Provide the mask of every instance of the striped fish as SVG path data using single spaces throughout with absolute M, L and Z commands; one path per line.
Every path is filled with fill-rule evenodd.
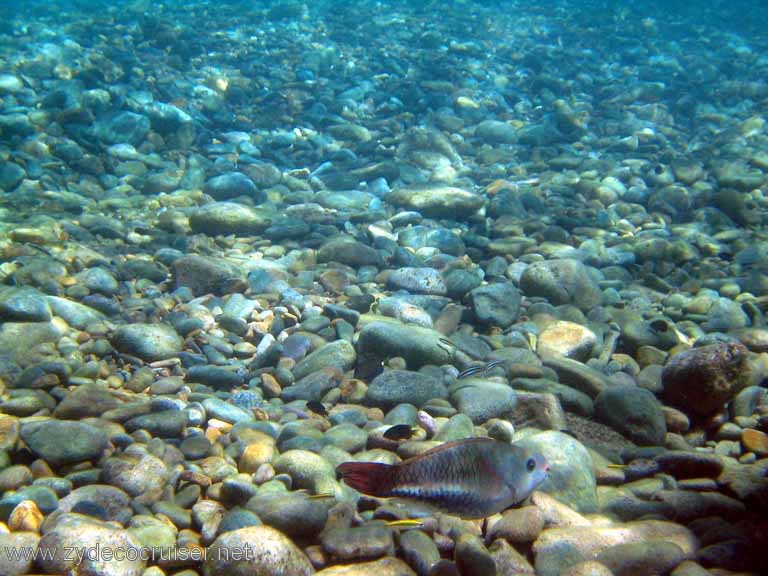
M 486 374 L 491 370 L 496 367 L 504 364 L 505 360 L 494 360 L 482 365 L 475 365 L 467 368 L 458 374 L 457 378 L 460 379 L 469 377 L 479 373 Z
M 344 481 L 353 488 L 367 495 L 384 498 L 399 498 L 421 502 L 442 511 L 466 518 L 480 518 L 491 515 L 523 500 L 546 478 L 549 467 L 543 456 L 537 453 L 532 454 L 519 447 L 487 438 L 473 438 L 446 443 L 395 465 L 365 462 L 346 462 L 337 467 Z

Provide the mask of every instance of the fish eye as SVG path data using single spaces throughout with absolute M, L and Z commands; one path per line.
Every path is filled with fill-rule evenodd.
M 533 472 L 535 470 L 536 464 L 534 459 L 533 458 L 529 458 L 526 463 L 526 467 L 529 472 Z

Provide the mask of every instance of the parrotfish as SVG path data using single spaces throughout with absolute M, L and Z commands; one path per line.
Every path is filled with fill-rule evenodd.
M 394 465 L 380 463 L 354 462 L 343 463 L 337 468 L 346 484 L 364 494 L 376 497 L 414 500 L 447 513 L 467 518 L 480 518 L 494 514 L 522 501 L 546 478 L 549 467 L 542 454 L 529 452 L 521 447 L 487 438 L 473 438 L 443 444 L 424 453 Z

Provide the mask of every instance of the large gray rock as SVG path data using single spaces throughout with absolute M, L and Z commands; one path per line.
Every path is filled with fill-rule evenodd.
M 321 532 L 328 518 L 328 508 L 336 503 L 331 499 L 310 499 L 306 493 L 295 492 L 270 492 L 257 494 L 248 501 L 247 508 L 256 514 L 264 523 L 277 529 L 291 537 L 313 537 Z
M 517 142 L 517 129 L 513 126 L 505 122 L 494 120 L 486 120 L 479 123 L 475 128 L 475 137 L 489 143 L 513 144 Z
M 191 213 L 189 220 L 193 232 L 202 233 L 213 236 L 218 235 L 253 235 L 261 233 L 270 225 L 270 219 L 260 210 L 233 202 L 214 202 L 200 207 Z
M 537 575 L 546 576 L 559 576 L 568 572 L 568 568 L 585 560 L 594 558 L 615 546 L 647 542 L 656 542 L 663 541 L 676 545 L 687 559 L 693 557 L 699 545 L 698 539 L 688 528 L 676 523 L 654 520 L 598 525 L 572 525 L 545 529 L 534 543 L 535 565 Z M 668 573 L 668 571 L 647 571 L 640 565 L 637 570 L 616 572 L 616 574 L 643 574 Z M 595 574 L 595 572 L 579 572 L 586 574 Z
M 602 296 L 601 290 L 582 262 L 574 259 L 556 259 L 530 264 L 524 271 L 520 280 L 520 287 L 526 295 L 546 298 L 553 305 L 573 304 L 585 311 L 592 308 L 600 303 Z
M 435 186 L 433 187 L 408 187 L 395 190 L 388 195 L 387 199 L 394 204 L 418 211 L 428 217 L 443 217 L 458 220 L 465 219 L 473 214 L 482 207 L 484 202 L 481 196 L 459 188 L 447 186 Z
M 343 373 L 339 370 L 332 368 L 311 372 L 305 376 L 295 384 L 283 389 L 280 397 L 286 402 L 290 402 L 294 400 L 314 400 L 319 401 L 326 393 L 340 384 L 342 379 Z
M 80 514 L 66 513 L 57 518 L 55 522 L 47 523 L 44 527 L 44 534 L 39 543 L 39 552 L 38 565 L 46 574 L 78 574 L 84 576 L 140 576 L 144 570 L 146 563 L 140 554 L 141 542 L 125 529 Z M 84 556 L 80 563 L 77 556 L 67 552 L 75 549 L 95 551 L 97 544 L 100 550 L 123 551 L 118 557 L 107 558 L 101 553 Z
M 90 307 L 66 298 L 54 296 L 47 296 L 47 300 L 50 307 L 54 314 L 64 319 L 67 323 L 76 328 L 83 330 L 90 324 L 100 322 L 106 319 L 105 315 L 98 311 Z
M 465 380 L 461 379 L 452 386 L 451 397 L 460 412 L 470 417 L 475 424 L 480 424 L 492 418 L 502 417 L 511 413 L 516 405 L 516 395 L 514 390 L 506 384 L 478 379 Z
M 393 321 L 374 321 L 364 327 L 360 332 L 357 345 L 358 353 L 361 357 L 383 359 L 399 356 L 405 358 L 409 368 L 418 368 L 426 364 L 442 365 L 451 362 L 451 349 L 441 342 L 443 335 L 435 330 L 400 323 Z
M 169 472 L 162 460 L 150 454 L 143 455 L 123 453 L 109 458 L 104 462 L 102 472 L 105 483 L 118 487 L 134 497 L 143 495 L 147 497 L 151 494 L 158 494 L 165 484 L 169 475 Z
M 351 238 L 341 236 L 332 239 L 328 241 L 320 247 L 317 253 L 317 260 L 322 263 L 327 262 L 338 262 L 356 268 L 369 265 L 380 267 L 384 264 L 381 255 L 373 248 Z
M 547 493 L 581 513 L 591 513 L 597 510 L 597 501 L 596 484 L 592 459 L 588 451 L 579 441 L 564 433 L 553 431 L 547 431 L 529 436 L 519 441 L 518 445 L 543 454 L 550 466 L 547 478 L 537 489 Z
M 145 116 L 131 112 L 125 111 L 103 118 L 94 125 L 94 132 L 98 139 L 107 144 L 129 143 L 135 146 L 141 143 L 150 131 L 150 120 Z
M 516 321 L 520 311 L 521 296 L 516 287 L 510 283 L 494 283 L 473 289 L 469 294 L 470 303 L 474 310 L 476 317 L 482 324 L 504 328 L 508 327 Z
M 405 267 L 392 271 L 387 278 L 387 283 L 390 288 L 405 290 L 412 293 L 417 294 L 446 295 L 447 288 L 443 278 L 437 269 L 426 267 Z
M 182 350 L 183 340 L 169 324 L 129 324 L 119 327 L 112 339 L 114 347 L 121 352 L 133 355 L 150 362 L 166 359 L 175 356 Z
M 0 288 L 0 319 L 5 321 L 36 322 L 48 322 L 51 318 L 51 311 L 50 306 L 45 296 L 37 290 L 29 287 L 14 287 L 9 286 Z
M 637 444 L 644 446 L 663 446 L 667 430 L 665 418 L 661 404 L 653 393 L 643 388 L 632 385 L 621 385 L 608 388 L 599 394 L 595 400 L 595 418 L 618 431 Z
M 266 193 L 258 189 L 251 179 L 243 173 L 237 172 L 229 172 L 211 178 L 205 184 L 202 191 L 217 200 L 227 200 L 243 196 L 250 198 L 256 203 L 263 203 L 267 198 Z
M 21 429 L 21 438 L 33 453 L 51 465 L 58 466 L 97 459 L 108 445 L 108 437 L 106 432 L 88 424 L 79 422 L 50 419 L 24 424 Z
M 687 412 L 701 416 L 709 415 L 721 408 L 739 392 L 752 383 L 752 368 L 749 361 L 749 351 L 740 343 L 719 343 L 691 349 L 672 356 L 665 366 L 662 375 L 662 382 L 665 400 Z
M 15 532 L 13 533 L 0 533 L 0 573 L 4 576 L 21 576 L 32 573 L 32 566 L 35 558 L 30 554 L 26 557 L 17 552 L 27 550 L 34 553 L 37 549 L 40 536 L 32 532 Z
M 304 358 L 294 367 L 293 372 L 295 378 L 300 380 L 311 373 L 319 371 L 325 368 L 336 368 L 344 372 L 348 370 L 354 365 L 356 358 L 356 352 L 354 346 L 345 340 L 337 340 L 327 344 L 316 350 Z
M 447 388 L 441 381 L 426 374 L 402 370 L 390 370 L 378 375 L 370 384 L 367 390 L 365 400 L 368 405 L 380 407 L 386 410 L 402 403 L 408 403 L 419 407 L 423 405 L 429 400 L 435 398 L 447 398 L 448 394 Z
M 210 257 L 194 255 L 188 255 L 175 260 L 173 264 L 173 277 L 177 287 L 184 286 L 190 288 L 195 295 L 199 296 L 210 293 L 221 295 L 237 291 L 244 287 L 245 283 L 241 269 L 236 265 L 226 261 Z

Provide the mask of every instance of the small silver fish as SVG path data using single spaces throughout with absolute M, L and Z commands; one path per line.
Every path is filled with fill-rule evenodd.
M 384 498 L 399 498 L 415 500 L 448 513 L 466 518 L 482 518 L 503 510 L 524 500 L 546 477 L 549 467 L 542 454 L 529 452 L 517 446 L 487 438 L 473 438 L 446 443 L 395 465 L 367 462 L 345 462 L 337 468 L 348 485 L 364 494 Z
M 467 378 L 468 377 L 479 373 L 486 374 L 491 370 L 496 367 L 504 364 L 505 360 L 494 360 L 482 365 L 477 365 L 471 366 L 467 368 L 458 374 L 457 379 Z

